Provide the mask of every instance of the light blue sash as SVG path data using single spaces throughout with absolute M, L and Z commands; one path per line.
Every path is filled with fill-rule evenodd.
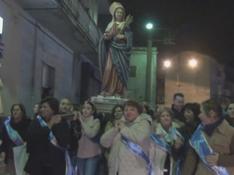
M 152 133 L 151 136 L 150 136 L 154 143 L 159 146 L 162 150 L 169 153 L 170 155 L 171 153 L 171 146 L 162 138 L 158 135 L 154 133 Z
M 78 175 L 75 173 L 75 169 L 72 165 L 72 164 L 69 154 L 68 150 L 58 145 L 56 138 L 50 129 L 49 138 L 50 142 L 55 146 L 65 152 L 66 169 L 65 175 Z M 38 115 L 37 118 L 37 119 L 42 127 L 47 127 L 49 128 L 47 124 L 42 118 L 42 117 Z
M 23 139 L 22 138 L 17 131 L 12 128 L 10 124 L 11 119 L 10 115 L 5 121 L 4 123 L 7 133 L 9 137 L 15 145 L 20 146 L 18 145 L 23 145 L 24 143 Z
M 154 175 L 153 168 L 152 169 L 152 164 L 149 157 L 147 156 L 141 146 L 135 143 L 126 137 L 127 136 L 121 135 L 122 142 L 125 144 L 130 151 L 143 159 L 144 159 L 147 165 L 147 167 L 148 175 Z
M 163 137 L 161 137 L 158 135 L 154 133 L 153 132 L 150 136 L 154 143 L 159 146 L 159 148 L 168 153 L 171 155 L 172 154 L 171 149 L 172 151 L 171 145 L 167 143 Z M 176 140 L 178 137 L 182 139 L 183 140 L 184 140 L 183 136 L 178 132 L 176 128 L 171 128 L 170 132 L 168 133 L 168 137 L 169 137 L 174 140 Z M 180 175 L 181 173 L 181 161 L 180 159 L 176 161 L 175 169 L 175 173 L 176 175 Z
M 210 166 L 206 160 L 206 156 L 214 154 L 214 152 L 212 148 L 211 148 L 204 135 L 202 131 L 203 127 L 204 126 L 200 124 L 197 128 L 193 135 L 192 136 L 189 142 L 190 142 L 190 144 L 196 152 L 202 161 L 206 166 L 208 168 L 216 173 L 216 175 L 229 175 L 228 170 L 227 172 L 226 168 L 219 166 Z
M 170 129 L 169 133 L 166 133 L 168 134 L 164 137 L 160 137 L 158 134 L 152 133 L 150 136 L 152 140 L 153 140 L 155 144 L 159 146 L 162 150 L 168 152 L 170 155 L 171 153 L 171 145 L 167 143 L 165 137 L 169 138 L 170 140 L 174 140 L 174 141 L 178 138 L 182 138 L 180 139 L 184 140 L 183 136 L 178 132 L 176 128 L 174 128 L 174 127 Z

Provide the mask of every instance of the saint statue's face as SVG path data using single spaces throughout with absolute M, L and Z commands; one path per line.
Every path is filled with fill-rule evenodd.
M 115 20 L 119 22 L 123 21 L 124 19 L 125 12 L 124 11 L 122 8 L 117 8 L 115 12 Z

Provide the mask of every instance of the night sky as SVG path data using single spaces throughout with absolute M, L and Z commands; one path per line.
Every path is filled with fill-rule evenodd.
M 192 51 L 196 51 L 216 58 L 219 62 L 234 66 L 234 2 L 225 0 L 118 0 L 127 8 L 127 13 L 131 13 L 134 17 L 134 22 L 131 27 L 134 33 L 134 46 L 145 46 L 147 39 L 147 33 L 144 28 L 144 23 L 148 20 L 152 20 L 156 26 L 153 37 L 154 45 L 158 47 L 160 55 L 173 54 L 188 50 Z M 168 38 L 175 43 L 174 45 L 161 42 Z

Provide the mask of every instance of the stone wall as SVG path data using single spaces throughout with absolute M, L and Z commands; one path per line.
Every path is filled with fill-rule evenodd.
M 40 101 L 42 84 L 42 65 L 45 64 L 50 66 L 55 69 L 54 90 L 54 96 L 58 98 L 67 97 L 72 97 L 72 84 L 73 60 L 74 56 L 72 51 L 36 21 L 29 15 L 23 11 L 20 7 L 11 0 L 7 1 L 0 1 L 0 16 L 4 18 L 3 37 L 3 42 L 5 46 L 3 55 L 3 59 L 0 60 L 2 65 L 0 69 L 0 77 L 3 84 L 2 93 L 2 100 L 4 113 L 9 113 L 10 106 L 14 103 L 24 103 L 30 115 L 33 104 Z

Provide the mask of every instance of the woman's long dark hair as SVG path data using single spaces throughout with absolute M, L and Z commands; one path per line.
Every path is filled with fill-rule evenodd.
M 93 105 L 95 104 L 89 101 L 86 101 L 83 105 L 85 104 L 85 103 L 90 105 L 92 107 L 93 113 L 93 115 L 96 119 L 97 115 L 97 110 L 95 105 Z M 84 106 L 82 106 L 82 107 L 83 107 Z
M 193 112 L 194 116 L 194 122 L 200 122 L 200 120 L 198 116 L 199 115 L 201 111 L 200 110 L 200 104 L 196 103 L 189 103 L 185 104 L 184 108 L 184 112 L 187 108 L 187 110 L 191 110 Z
M 23 119 L 27 118 L 26 115 L 26 110 L 23 104 L 19 103 L 17 104 L 13 104 L 11 107 L 11 111 L 10 109 L 11 113 L 11 116 L 13 116 L 13 110 L 15 106 L 19 106 L 19 107 L 21 110 L 23 114 L 22 118 L 23 116 Z
M 124 109 L 123 105 L 118 104 L 116 105 L 112 108 L 110 119 L 110 122 L 113 123 L 114 123 L 115 118 L 114 114 L 116 109 L 119 108 L 123 111 L 124 111 Z

